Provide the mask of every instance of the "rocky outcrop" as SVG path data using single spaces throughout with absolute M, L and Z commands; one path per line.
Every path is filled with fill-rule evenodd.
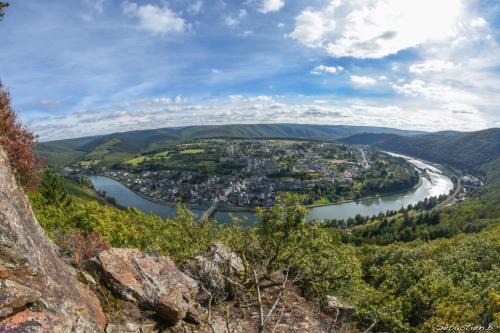
M 115 248 L 102 252 L 92 260 L 92 267 L 100 277 L 102 281 L 116 293 L 122 299 L 139 304 L 142 308 L 154 310 L 162 319 L 174 324 L 183 319 L 193 322 L 197 322 L 197 314 L 194 307 L 195 303 L 194 299 L 198 291 L 198 283 L 187 275 L 178 270 L 174 262 L 167 257 L 153 257 L 134 249 L 122 249 Z
M 203 291 L 210 294 L 215 300 L 220 301 L 231 297 L 233 292 L 231 283 L 228 280 L 244 273 L 245 268 L 241 258 L 227 247 L 221 243 L 215 243 L 210 245 L 206 253 L 186 260 L 181 264 L 181 270 L 201 283 Z
M 355 306 L 347 305 L 345 304 L 335 297 L 330 295 L 328 295 L 325 299 L 325 306 L 324 304 L 325 309 L 324 309 L 326 313 L 334 315 L 338 315 L 344 317 L 350 317 L 356 310 Z
M 24 193 L 17 183 L 11 169 L 8 165 L 5 153 L 0 146 L 0 332 L 98 332 L 104 330 L 105 318 L 98 300 L 87 287 L 77 281 L 66 264 L 61 259 L 55 246 L 45 234 L 36 220 Z
M 341 328 L 349 322 L 351 317 L 357 309 L 353 306 L 349 305 L 342 302 L 336 297 L 329 295 L 325 297 L 323 308 L 324 312 L 328 314 L 332 317 L 332 326 L 331 324 L 332 331 L 341 331 Z
M 106 326 L 105 333 L 156 333 L 160 332 L 156 327 L 156 323 L 152 321 L 145 322 L 141 323 L 137 323 L 132 321 L 125 322 L 115 323 L 110 323 Z

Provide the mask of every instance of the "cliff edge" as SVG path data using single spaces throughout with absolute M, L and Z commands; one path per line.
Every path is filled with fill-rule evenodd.
M 63 262 L 56 247 L 46 235 L 38 223 L 23 191 L 17 183 L 4 151 L 0 146 L 0 332 L 101 332 L 105 324 L 105 317 L 97 297 L 73 276 L 69 266 Z

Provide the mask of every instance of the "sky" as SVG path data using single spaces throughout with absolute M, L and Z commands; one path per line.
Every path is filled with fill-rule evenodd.
M 150 0 L 10 0 L 11 4 L 0 24 L 0 79 L 10 91 L 14 106 L 20 117 L 43 141 L 141 129 L 211 124 L 244 123 L 288 123 L 366 125 L 430 131 L 447 130 L 469 131 L 500 126 L 500 0 Z

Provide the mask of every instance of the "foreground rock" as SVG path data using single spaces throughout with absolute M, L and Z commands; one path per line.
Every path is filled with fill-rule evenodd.
M 223 244 L 219 243 L 215 243 L 210 245 L 206 253 L 202 255 L 190 258 L 184 261 L 181 265 L 181 270 L 193 278 L 200 282 L 205 292 L 209 293 L 216 301 L 221 301 L 227 298 L 231 298 L 233 293 L 233 287 L 229 280 L 239 275 L 243 274 L 245 267 L 240 257 Z
M 36 220 L 23 191 L 17 184 L 12 171 L 7 162 L 6 156 L 0 146 L 0 332 L 98 332 L 104 330 L 105 318 L 98 300 L 87 287 L 76 280 L 68 267 L 59 256 L 55 247 L 45 234 Z
M 92 266 L 100 276 L 103 282 L 107 285 L 120 297 L 125 300 L 137 303 L 143 308 L 153 310 L 162 318 L 173 325 L 183 319 L 193 322 L 197 322 L 197 314 L 194 307 L 195 303 L 194 299 L 198 291 L 198 283 L 187 275 L 178 270 L 173 261 L 166 257 L 153 257 L 134 249 L 122 249 L 115 248 L 101 252 L 92 262 Z
M 338 315 L 342 317 L 350 317 L 356 310 L 357 309 L 353 306 L 345 304 L 335 297 L 330 295 L 327 295 L 325 301 L 325 312 L 329 314 L 336 315 Z

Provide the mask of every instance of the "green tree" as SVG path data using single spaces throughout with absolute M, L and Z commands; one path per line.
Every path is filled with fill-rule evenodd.
M 45 200 L 47 204 L 59 207 L 60 208 L 67 208 L 71 203 L 71 199 L 66 188 L 62 179 L 49 170 L 44 171 L 44 177 L 42 182 L 41 182 L 39 190 Z

